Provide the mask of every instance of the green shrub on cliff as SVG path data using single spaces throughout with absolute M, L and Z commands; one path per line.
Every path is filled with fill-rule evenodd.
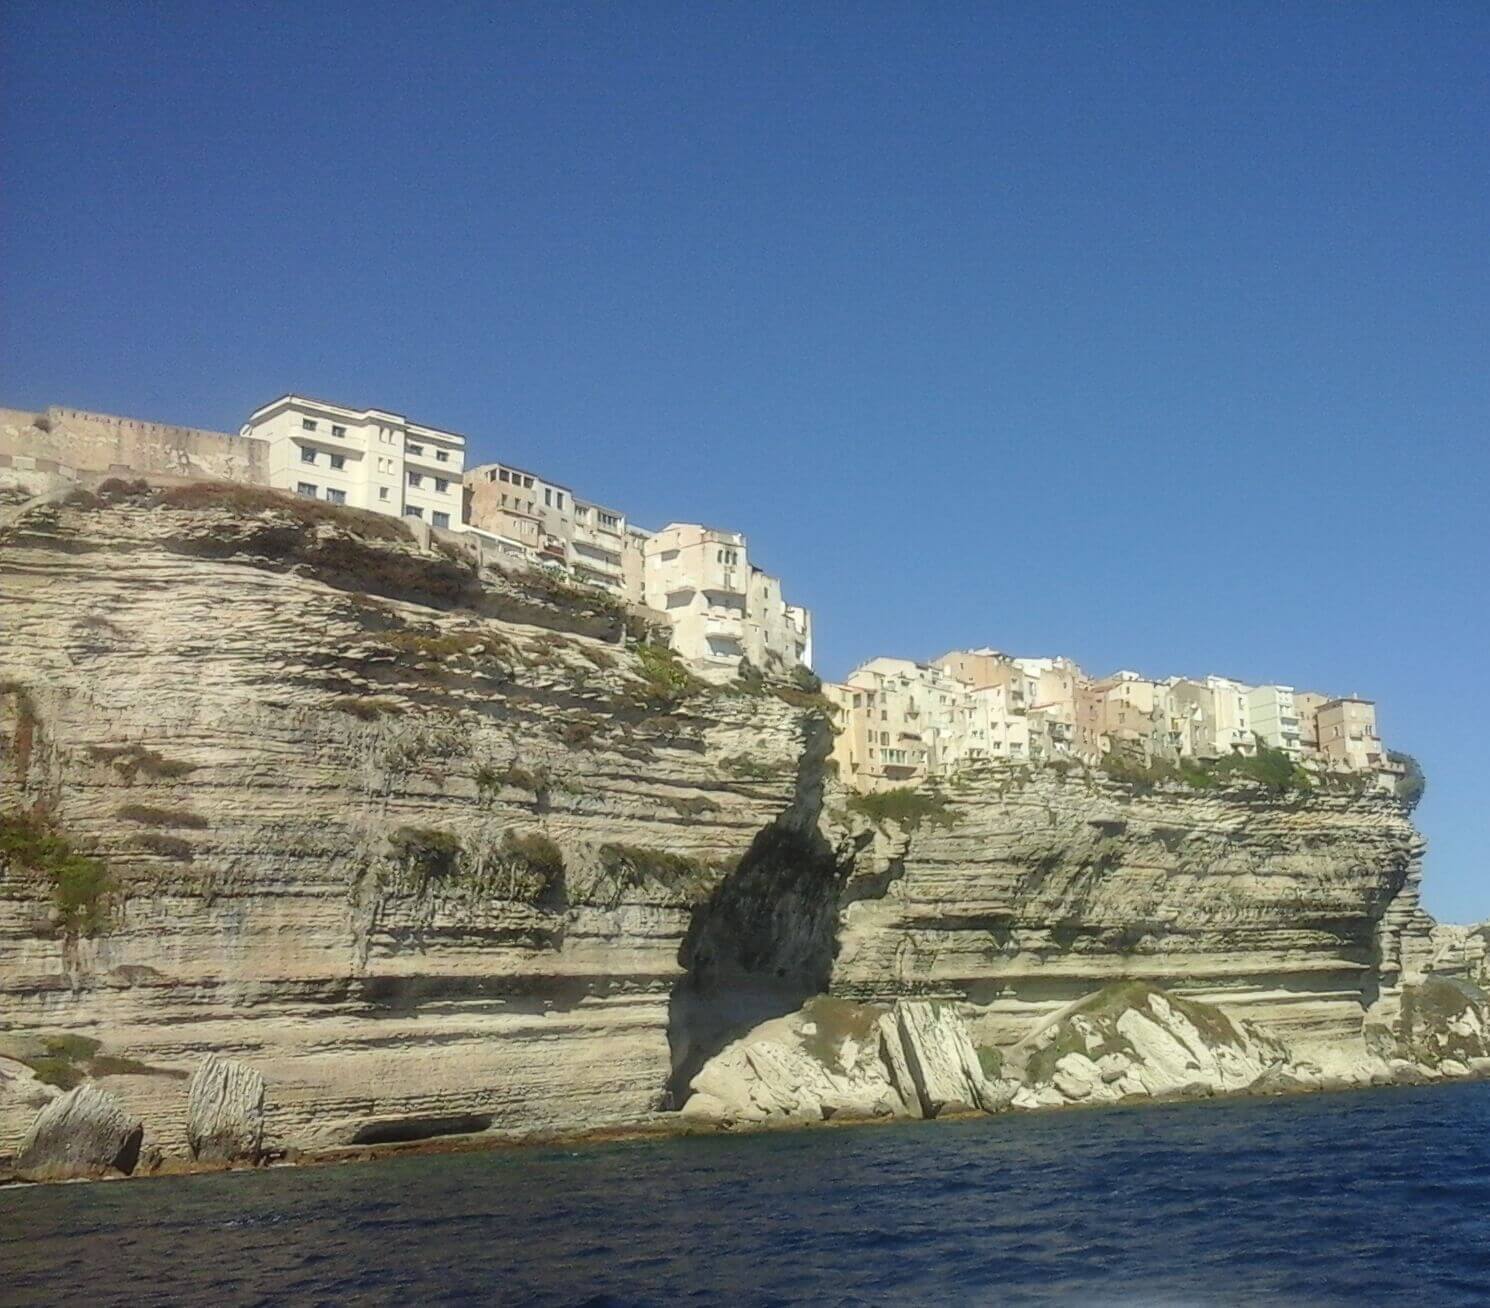
M 1415 757 L 1405 753 L 1393 751 L 1388 754 L 1389 761 L 1402 765 L 1405 769 L 1404 775 L 1397 780 L 1395 787 L 1395 795 L 1410 813 L 1415 809 L 1423 796 L 1426 785 L 1425 774 Z
M 87 936 L 100 932 L 107 923 L 108 899 L 112 884 L 105 864 L 73 850 L 70 842 L 44 819 L 31 814 L 17 813 L 0 814 L 0 857 L 15 866 L 40 874 L 50 882 L 63 931 L 70 937 Z
M 1314 780 L 1285 752 L 1259 743 L 1254 755 L 1234 754 L 1214 761 L 1183 758 L 1175 764 L 1160 758 L 1147 761 L 1115 750 L 1104 755 L 1099 765 L 1104 773 L 1142 793 L 1163 782 L 1178 782 L 1195 789 L 1209 789 L 1224 785 L 1231 779 L 1243 778 L 1256 782 L 1272 793 L 1307 792 L 1314 788 Z
M 949 809 L 947 799 L 940 794 L 906 787 L 855 795 L 847 801 L 847 809 L 866 818 L 877 826 L 892 823 L 907 831 L 915 831 L 924 823 L 934 827 L 950 827 L 956 822 L 956 815 Z
M 450 833 L 437 829 L 402 825 L 387 838 L 394 858 L 425 882 L 442 879 L 454 873 L 462 849 L 459 839 Z
M 1257 782 L 1270 792 L 1281 795 L 1291 791 L 1306 792 L 1313 789 L 1312 779 L 1285 751 L 1266 746 L 1259 739 L 1254 755 L 1233 754 L 1220 760 L 1215 764 L 1215 773 L 1221 777 L 1236 776 L 1245 777 Z
M 639 676 L 643 685 L 636 698 L 646 707 L 672 709 L 693 695 L 705 689 L 705 685 L 682 665 L 674 651 L 651 644 L 640 644 L 635 649 Z

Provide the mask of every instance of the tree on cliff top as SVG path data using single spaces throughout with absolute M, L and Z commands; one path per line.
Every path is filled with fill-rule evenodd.
M 1409 812 L 1415 810 L 1424 793 L 1426 785 L 1425 775 L 1421 766 L 1414 756 L 1396 751 L 1389 751 L 1388 757 L 1391 762 L 1401 764 L 1405 769 L 1405 773 L 1396 781 L 1395 794 Z

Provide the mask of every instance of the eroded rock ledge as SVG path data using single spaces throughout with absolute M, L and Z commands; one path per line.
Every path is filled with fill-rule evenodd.
M 75 1083 L 104 1091 L 143 1130 L 142 1167 L 196 1156 L 234 1163 L 456 1133 L 547 1134 L 660 1121 L 680 1106 L 695 1121 L 805 1120 L 849 1113 L 922 1115 L 1212 1089 L 1339 1083 L 1436 1056 L 1423 1017 L 1448 1008 L 1409 1001 L 1432 953 L 1417 898 L 1422 842 L 1397 804 L 1376 796 L 1273 797 L 1255 789 L 1139 791 L 1101 776 L 988 772 L 946 790 L 934 822 L 876 825 L 851 810 L 826 765 L 829 724 L 815 697 L 786 689 L 702 686 L 652 643 L 638 615 L 541 578 L 478 570 L 456 552 L 422 549 L 386 523 L 209 488 L 120 486 L 20 508 L 0 528 L 0 816 L 0 1160 L 14 1161 L 41 1113 Z

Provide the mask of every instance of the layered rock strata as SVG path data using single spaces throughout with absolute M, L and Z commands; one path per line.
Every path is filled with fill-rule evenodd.
M 1093 774 L 1008 769 L 963 777 L 911 831 L 886 821 L 874 830 L 844 888 L 831 993 L 865 1002 L 926 995 L 962 1003 L 978 1040 L 1001 1046 L 1016 1043 L 1039 1020 L 1116 980 L 1135 979 L 1228 1008 L 1294 1047 L 1359 1040 L 1362 1010 L 1404 973 L 1422 972 L 1429 958 L 1428 920 L 1417 905 L 1423 843 L 1398 803 L 1386 796 L 1328 793 L 1274 795 L 1258 787 L 1198 791 L 1177 783 L 1140 789 Z
M 0 1025 L 14 1035 L 85 1037 L 93 1052 L 62 1072 L 93 1076 L 141 1116 L 167 1156 L 188 1152 L 188 1077 L 207 1055 L 226 1055 L 264 1076 L 263 1148 L 271 1153 L 480 1129 L 564 1129 L 647 1120 L 668 1090 L 668 1002 L 694 908 L 798 799 L 812 715 L 776 696 L 701 689 L 666 656 L 625 637 L 629 613 L 540 576 L 508 578 L 440 549 L 420 549 L 396 522 L 330 513 L 249 491 L 115 486 L 22 510 L 0 534 L 0 739 L 4 744 L 0 805 L 11 840 L 0 844 Z M 37 1110 L 24 1095 L 0 1096 L 0 1156 L 14 1155 Z M 107 875 L 94 894 L 36 833 L 42 824 Z
M 829 724 L 819 699 L 798 690 L 703 686 L 652 641 L 643 615 L 536 574 L 506 574 L 393 522 L 239 487 L 113 483 L 6 511 L 0 541 L 0 1056 L 0 1158 L 15 1156 L 46 1095 L 81 1079 L 115 1096 L 164 1156 L 245 1159 L 468 1132 L 551 1132 L 647 1122 L 671 1106 L 708 1120 L 759 1121 L 940 1113 L 1146 1094 L 1376 1075 L 1385 1056 L 1366 1048 L 1361 1015 L 1387 1012 L 1430 961 L 1429 924 L 1416 903 L 1423 842 L 1387 796 L 1135 786 L 1081 771 L 992 769 L 919 796 L 893 822 L 847 794 L 828 773 Z

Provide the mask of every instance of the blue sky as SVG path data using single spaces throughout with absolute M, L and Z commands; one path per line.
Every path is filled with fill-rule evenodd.
M 1384 736 L 1425 763 L 1429 907 L 1450 921 L 1490 917 L 1490 699 L 1478 687 L 1485 660 L 1490 186 L 1490 10 L 1479 4 L 991 5 L 102 5 L 11 2 L 1 15 L 0 404 L 63 403 L 226 430 L 288 388 L 398 411 L 470 433 L 476 457 L 504 456 L 622 508 L 643 525 L 694 519 L 747 531 L 754 556 L 816 612 L 820 669 L 830 677 L 879 652 L 924 658 L 965 643 L 1074 656 L 1090 669 L 1225 675 L 1377 698 Z

